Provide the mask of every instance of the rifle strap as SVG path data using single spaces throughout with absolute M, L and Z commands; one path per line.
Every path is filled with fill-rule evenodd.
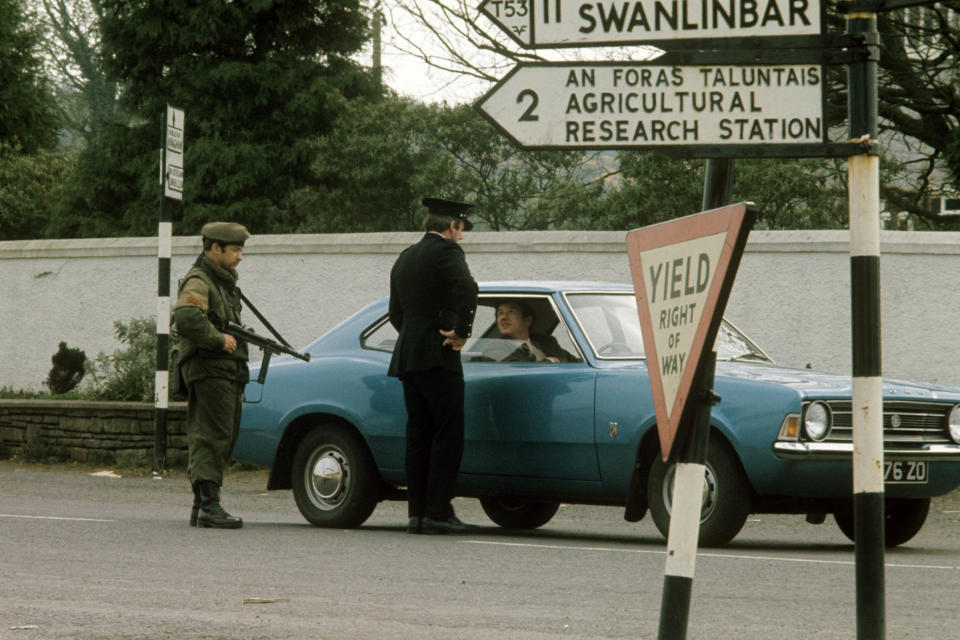
M 240 293 L 241 300 L 260 321 L 273 335 L 279 342 L 288 348 L 293 349 L 293 348 L 274 328 L 241 291 Z

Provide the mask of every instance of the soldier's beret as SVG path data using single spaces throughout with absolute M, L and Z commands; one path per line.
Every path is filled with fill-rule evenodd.
M 472 229 L 473 225 L 468 219 L 468 210 L 475 205 L 472 204 L 437 198 L 423 198 L 422 203 L 432 214 L 451 217 L 461 220 L 464 224 L 464 230 L 468 231 Z
M 204 238 L 208 238 L 226 244 L 233 244 L 242 246 L 251 235 L 244 226 L 237 223 L 227 222 L 212 222 L 206 224 L 202 227 L 201 234 Z

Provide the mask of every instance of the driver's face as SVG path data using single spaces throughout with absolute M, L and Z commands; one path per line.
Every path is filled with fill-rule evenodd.
M 529 316 L 524 317 L 520 304 L 507 302 L 499 304 L 496 311 L 496 316 L 498 329 L 502 335 L 508 338 L 520 340 L 527 340 L 529 337 L 529 328 L 532 323 L 533 317 Z

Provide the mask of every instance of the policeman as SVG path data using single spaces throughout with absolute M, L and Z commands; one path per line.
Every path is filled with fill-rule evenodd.
M 399 333 L 387 375 L 401 378 L 407 415 L 405 465 L 408 489 L 408 533 L 454 533 L 464 531 L 469 527 L 456 517 L 451 504 L 463 451 L 464 433 L 464 383 L 459 351 L 471 333 L 479 288 L 470 273 L 460 243 L 464 232 L 473 226 L 466 217 L 471 204 L 426 197 L 422 202 L 430 210 L 423 223 L 427 234 L 417 243 L 407 248 L 397 259 L 391 271 L 390 286 L 389 320 Z
M 240 324 L 241 299 L 236 268 L 242 259 L 243 245 L 250 235 L 243 225 L 226 222 L 211 222 L 202 227 L 203 252 L 181 281 L 173 315 L 176 328 L 181 374 L 188 393 L 186 429 L 189 449 L 188 476 L 194 491 L 194 501 L 190 519 L 190 526 L 234 529 L 242 527 L 242 520 L 227 513 L 220 504 L 220 487 L 238 435 L 243 390 L 249 376 L 247 346 L 222 331 L 229 321 Z

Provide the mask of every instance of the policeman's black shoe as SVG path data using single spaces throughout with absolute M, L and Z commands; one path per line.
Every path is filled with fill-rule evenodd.
M 220 504 L 220 487 L 211 481 L 199 481 L 198 486 L 201 498 L 201 502 L 197 520 L 197 526 L 207 528 L 237 529 L 242 527 L 242 519 L 232 516 L 224 510 Z
M 418 534 L 422 533 L 422 517 L 410 516 L 408 523 L 407 533 L 412 534 Z
M 421 524 L 421 532 L 427 534 L 433 534 L 464 533 L 476 529 L 476 526 L 464 523 L 458 519 L 455 515 L 451 515 L 447 520 L 439 520 L 427 517 L 424 517 Z
M 194 495 L 194 499 L 189 522 L 190 527 L 196 527 L 201 503 L 201 498 L 197 482 L 192 485 Z

